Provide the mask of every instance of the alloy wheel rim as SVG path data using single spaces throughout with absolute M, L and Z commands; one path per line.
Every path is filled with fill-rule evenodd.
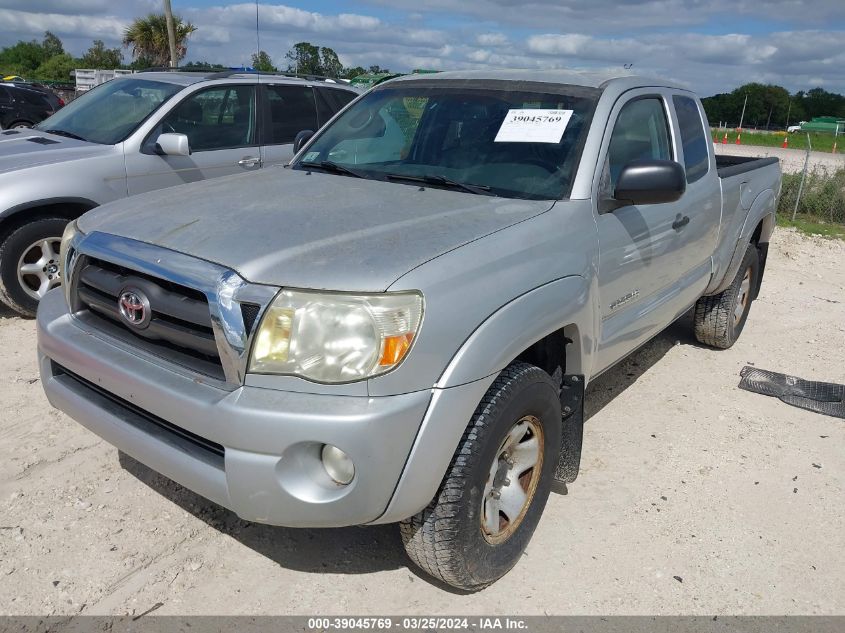
M 747 308 L 750 299 L 751 279 L 752 272 L 750 266 L 746 271 L 741 283 L 735 306 L 734 315 L 734 324 L 738 325 L 742 318 Z
M 524 416 L 513 425 L 500 445 L 489 471 L 482 499 L 481 530 L 484 537 L 490 544 L 499 544 L 512 536 L 523 520 L 530 506 L 539 483 L 543 461 L 544 436 L 539 419 L 534 416 Z
M 18 281 L 21 287 L 31 299 L 39 301 L 48 291 L 61 283 L 61 269 L 59 251 L 61 240 L 57 237 L 38 240 L 25 249 L 18 263 Z

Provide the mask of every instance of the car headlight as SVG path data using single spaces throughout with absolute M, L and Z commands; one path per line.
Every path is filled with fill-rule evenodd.
M 69 275 L 74 254 L 72 246 L 77 237 L 82 235 L 76 220 L 67 223 L 60 244 L 60 254 L 59 259 L 64 290 L 65 297 L 70 305 L 69 294 L 70 282 Z
M 296 375 L 316 382 L 339 383 L 361 380 L 384 373 L 396 367 L 407 355 L 420 325 L 423 309 L 423 298 L 419 292 L 403 292 L 362 295 L 293 290 L 282 290 L 265 312 L 255 337 L 250 357 L 249 372 L 256 373 Z

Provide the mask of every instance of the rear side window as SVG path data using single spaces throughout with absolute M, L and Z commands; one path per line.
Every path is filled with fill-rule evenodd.
M 692 183 L 703 177 L 709 171 L 709 142 L 705 136 L 702 119 L 696 103 L 692 98 L 681 96 L 673 96 L 673 101 L 678 119 L 683 150 L 687 182 Z
M 318 127 L 315 97 L 312 88 L 307 86 L 293 86 L 269 85 L 266 91 L 270 117 L 269 126 L 269 145 L 292 143 L 299 132 L 305 130 L 317 131 Z
M 648 159 L 672 160 L 667 116 L 661 99 L 653 97 L 635 99 L 624 106 L 618 115 L 611 138 L 608 154 L 608 164 L 610 172 L 611 190 L 615 188 L 616 183 L 623 168 L 632 161 Z
M 44 107 L 48 106 L 46 98 L 43 95 L 27 90 L 18 90 L 16 93 L 18 100 L 37 107 Z
M 318 111 L 321 127 L 330 119 L 339 111 L 358 96 L 358 94 L 345 90 L 321 87 L 316 89 L 318 97 Z

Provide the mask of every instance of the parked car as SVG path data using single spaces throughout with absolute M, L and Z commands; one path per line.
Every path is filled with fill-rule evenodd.
M 57 111 L 66 104 L 63 98 L 56 93 L 47 85 L 35 82 L 23 81 L 8 81 L 4 80 L 0 85 L 8 85 L 14 87 L 20 87 L 36 91 L 44 95 L 52 107 L 54 111 Z
M 51 99 L 41 91 L 24 85 L 6 82 L 0 84 L 0 129 L 12 129 L 30 127 L 42 121 L 56 112 L 60 107 L 55 96 Z
M 212 73 L 143 73 L 116 79 L 92 89 L 31 130 L 13 129 L 0 133 L 0 301 L 23 315 L 34 315 L 40 297 L 62 280 L 57 249 L 66 223 L 98 205 L 143 192 L 255 169 L 290 160 L 295 133 L 303 129 L 315 130 L 360 93 L 347 85 L 306 80 L 277 75 L 228 72 Z M 0 86 L 0 94 L 25 93 L 41 104 L 45 100 L 38 93 Z M 8 127 L 26 126 L 45 117 L 25 120 L 11 116 Z
M 540 518 L 554 481 L 569 484 L 577 477 L 582 447 L 584 386 L 693 308 L 695 337 L 708 346 L 729 348 L 741 334 L 762 281 L 781 178 L 778 160 L 715 156 L 701 102 L 693 93 L 669 82 L 563 72 L 489 71 L 402 77 L 372 88 L 308 141 L 288 166 L 137 197 L 94 210 L 67 226 L 60 257 L 68 272 L 64 291 L 49 291 L 39 306 L 37 326 L 41 377 L 49 402 L 139 461 L 250 521 L 297 527 L 329 527 L 399 522 L 405 549 L 419 567 L 447 584 L 469 591 L 491 584 L 518 562 Z

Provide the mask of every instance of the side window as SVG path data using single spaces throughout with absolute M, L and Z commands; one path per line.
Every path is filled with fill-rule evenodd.
M 162 132 L 173 132 L 187 135 L 192 151 L 208 151 L 250 146 L 255 145 L 255 92 L 253 86 L 247 85 L 217 87 L 201 91 L 189 97 L 168 114 L 161 124 Z
M 658 98 L 641 98 L 632 101 L 625 105 L 618 115 L 610 141 L 608 153 L 608 164 L 610 180 L 610 187 L 612 191 L 624 166 L 633 161 L 644 159 L 655 159 L 670 160 L 672 156 L 670 142 L 668 121 L 662 100 Z
M 270 119 L 268 145 L 292 143 L 296 136 L 301 130 L 309 130 L 316 131 L 318 127 L 315 96 L 311 87 L 307 86 L 294 86 L 268 85 L 267 91 Z
M 673 96 L 673 101 L 678 119 L 686 172 L 687 182 L 692 183 L 703 177 L 709 171 L 709 137 L 706 139 L 701 115 L 695 101 L 689 97 L 679 96 Z

